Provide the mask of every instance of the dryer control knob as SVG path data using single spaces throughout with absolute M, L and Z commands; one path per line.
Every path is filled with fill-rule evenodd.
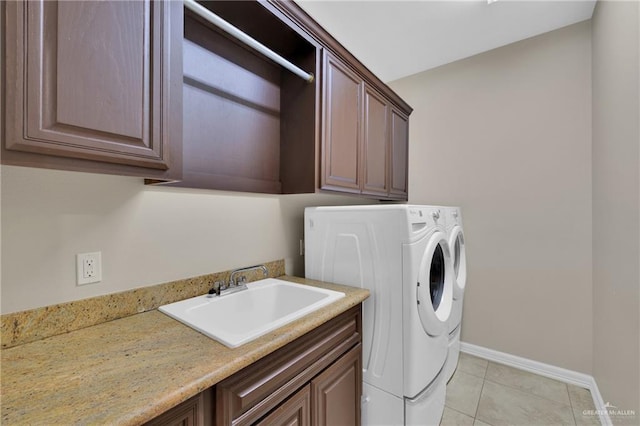
M 438 211 L 434 211 L 436 212 L 432 212 L 432 216 L 434 220 L 438 220 L 440 217 L 440 212 Z

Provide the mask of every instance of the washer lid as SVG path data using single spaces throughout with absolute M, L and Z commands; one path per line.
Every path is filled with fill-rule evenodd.
M 446 331 L 446 324 L 452 310 L 453 284 L 453 265 L 446 235 L 441 232 L 435 232 L 431 238 L 422 257 L 416 285 L 417 308 L 423 328 L 429 335 L 436 336 Z
M 451 231 L 449 241 L 449 245 L 453 263 L 453 270 L 455 278 L 454 283 L 454 298 L 456 299 L 461 298 L 466 284 L 466 255 L 464 234 L 461 226 L 455 226 Z

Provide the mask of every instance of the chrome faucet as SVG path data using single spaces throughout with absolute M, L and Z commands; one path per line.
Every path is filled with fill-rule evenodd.
M 234 287 L 240 285 L 244 285 L 246 281 L 246 277 L 241 277 L 241 281 L 238 282 L 234 279 L 236 275 L 253 270 L 257 269 L 261 269 L 265 278 L 268 277 L 268 268 L 264 265 L 257 265 L 238 269 L 232 271 L 229 279 L 228 288 Z
M 242 276 L 236 279 L 236 275 L 244 273 L 253 270 L 258 269 L 262 270 L 264 277 L 268 277 L 268 268 L 264 265 L 256 265 L 248 267 L 236 269 L 231 272 L 229 280 L 226 286 L 224 281 L 216 281 L 213 287 L 209 292 L 209 297 L 213 297 L 213 295 L 219 296 L 247 289 L 246 284 L 246 277 Z

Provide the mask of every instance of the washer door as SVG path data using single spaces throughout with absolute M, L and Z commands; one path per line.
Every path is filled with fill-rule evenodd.
M 458 299 L 462 297 L 466 283 L 466 258 L 465 241 L 463 231 L 460 226 L 455 226 L 450 233 L 449 245 L 452 257 L 454 274 L 455 278 L 453 295 L 454 299 Z
M 437 336 L 446 331 L 446 324 L 452 311 L 453 273 L 453 266 L 446 234 L 437 231 L 430 239 L 422 258 L 418 275 L 417 290 L 417 306 L 419 315 L 423 328 L 429 335 Z

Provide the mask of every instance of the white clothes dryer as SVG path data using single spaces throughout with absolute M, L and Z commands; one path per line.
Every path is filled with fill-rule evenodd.
M 445 217 L 445 223 L 448 241 L 453 263 L 454 276 L 453 293 L 453 301 L 452 312 L 448 322 L 449 344 L 449 348 L 447 362 L 445 368 L 446 382 L 450 380 L 456 370 L 459 358 L 463 303 L 467 277 L 466 260 L 465 239 L 462 224 L 461 209 L 458 207 L 442 207 Z
M 366 288 L 370 291 L 370 296 L 363 304 L 363 392 L 362 425 L 438 425 L 444 409 L 446 382 L 444 370 L 448 349 L 448 323 L 453 303 L 453 264 L 447 238 L 443 211 L 437 207 L 406 205 L 378 205 L 372 206 L 315 207 L 305 209 L 305 265 L 307 278 Z

